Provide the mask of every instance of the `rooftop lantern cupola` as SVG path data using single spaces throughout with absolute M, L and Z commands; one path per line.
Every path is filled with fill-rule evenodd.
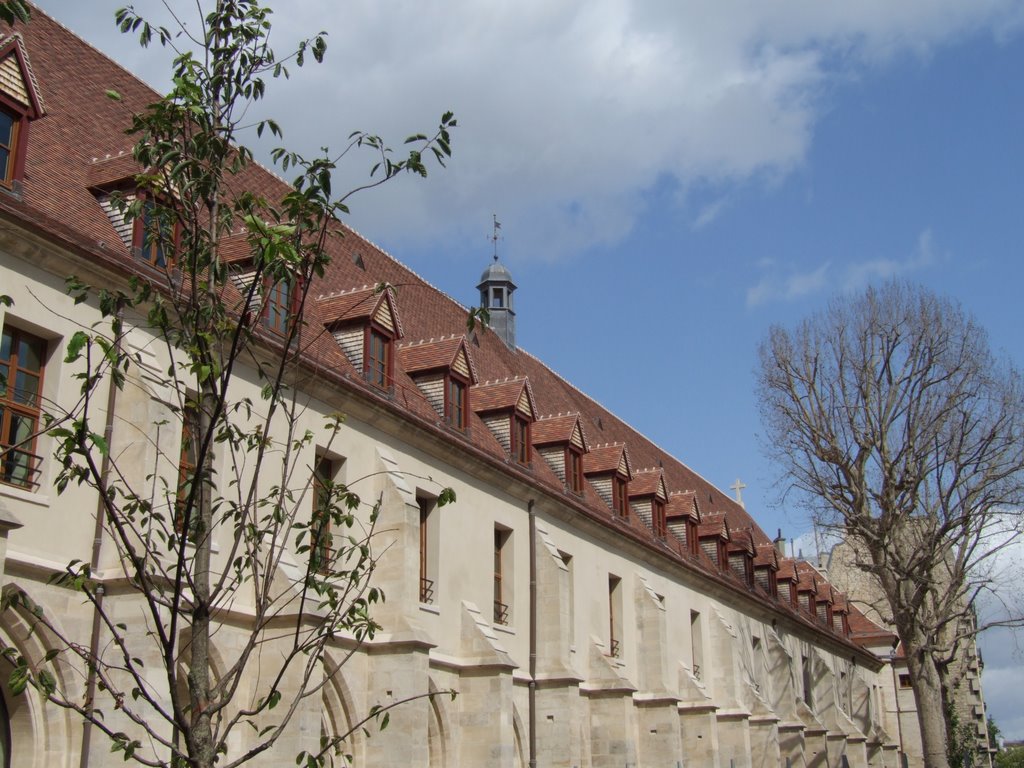
M 516 349 L 515 334 L 515 315 L 513 297 L 516 287 L 508 269 L 498 261 L 497 247 L 498 235 L 501 226 L 495 217 L 492 239 L 494 243 L 493 263 L 484 270 L 477 288 L 480 292 L 480 305 L 489 312 L 489 326 L 506 344 L 511 349 Z

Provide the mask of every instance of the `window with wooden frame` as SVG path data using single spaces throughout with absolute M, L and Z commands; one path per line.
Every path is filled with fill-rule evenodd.
M 11 112 L 6 109 L 0 108 L 0 184 L 6 187 L 10 187 L 15 179 L 15 171 L 19 157 L 19 136 L 23 116 Z
M 573 445 L 569 445 L 566 449 L 565 454 L 565 464 L 566 484 L 570 491 L 577 495 L 582 495 L 584 487 L 583 460 L 583 455 L 581 451 Z
M 173 263 L 180 235 L 180 227 L 175 220 L 173 212 L 164 202 L 145 193 L 141 193 L 141 214 L 134 222 L 132 233 L 132 249 L 137 258 L 155 268 L 165 269 Z
M 609 655 L 614 658 L 621 658 L 622 601 L 621 578 L 609 574 L 608 581 L 609 632 Z
M 313 509 L 310 526 L 310 570 L 321 574 L 330 573 L 334 553 L 331 510 L 338 503 L 334 488 L 339 462 L 323 455 L 317 455 L 312 479 L 313 499 Z
M 436 498 L 422 495 L 418 495 L 417 500 L 419 507 L 419 602 L 425 604 L 434 604 L 436 599 L 438 547 Z
M 295 280 L 281 280 L 273 283 L 268 282 L 265 288 L 266 292 L 263 317 L 263 323 L 270 331 L 283 336 L 288 333 L 295 309 L 295 300 L 297 293 Z
M 392 380 L 392 341 L 391 337 L 372 325 L 367 329 L 364 359 L 364 374 L 368 382 L 381 389 L 386 389 L 390 387 Z
M 613 509 L 618 516 L 624 518 L 628 518 L 629 514 L 628 487 L 628 480 L 621 475 L 615 474 L 612 478 L 612 491 Z
M 44 339 L 16 328 L 4 326 L 0 343 L 0 482 L 32 490 L 38 486 L 41 458 L 36 452 L 37 439 L 41 421 L 41 398 L 47 343 Z
M 524 465 L 528 465 L 531 459 L 530 430 L 530 422 L 518 413 L 514 413 L 512 417 L 511 432 L 511 454 L 517 463 Z
M 464 432 L 468 424 L 468 386 L 466 381 L 449 373 L 446 377 L 445 416 L 449 425 Z
M 652 528 L 655 536 L 661 539 L 665 539 L 667 535 L 666 507 L 665 502 L 655 496 L 652 502 Z
M 494 623 L 498 625 L 507 626 L 511 619 L 511 610 L 512 590 L 510 552 L 511 530 L 495 525 L 494 534 L 494 608 L 493 613 Z
M 701 618 L 701 614 L 691 609 L 690 614 L 691 646 L 691 667 L 693 675 L 698 681 L 702 679 L 704 663 L 703 654 L 703 628 Z

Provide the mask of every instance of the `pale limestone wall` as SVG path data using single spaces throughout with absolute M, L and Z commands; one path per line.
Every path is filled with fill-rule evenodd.
M 290 765 L 299 749 L 314 747 L 322 734 L 342 734 L 372 706 L 427 692 L 458 691 L 458 697 L 421 698 L 393 712 L 388 730 L 350 740 L 357 766 L 521 766 L 528 760 L 530 712 L 530 500 L 536 517 L 537 641 L 535 709 L 538 766 L 708 765 L 713 766 L 823 765 L 846 756 L 851 765 L 889 765 L 893 734 L 883 706 L 868 713 L 865 692 L 883 689 L 890 669 L 871 662 L 850 666 L 851 648 L 787 619 L 641 547 L 622 541 L 613 530 L 573 516 L 557 497 L 543 497 L 360 399 L 309 380 L 298 427 L 317 435 L 298 460 L 312 468 L 318 451 L 327 450 L 340 466 L 339 477 L 365 498 L 383 503 L 375 549 L 381 555 L 374 581 L 388 597 L 374 612 L 385 629 L 345 662 L 320 693 L 304 702 L 282 741 L 254 765 Z M 83 489 L 71 488 L 60 498 L 52 494 L 53 462 L 45 463 L 43 490 L 32 493 L 0 486 L 0 502 L 25 525 L 10 532 L 3 580 L 24 587 L 76 637 L 87 638 L 92 613 L 75 595 L 45 584 L 48 574 L 73 558 L 89 559 L 96 499 Z M 139 330 L 129 340 L 140 361 L 119 401 L 112 451 L 135 481 L 148 477 L 174 483 L 181 432 L 161 377 L 171 360 Z M 63 297 L 62 275 L 69 271 L 56 255 L 33 254 L 32 264 L 0 253 L 0 282 L 17 303 L 0 317 L 55 340 L 47 369 L 47 396 L 71 403 L 77 386 L 62 359 L 60 340 L 96 319 L 95 309 Z M 70 716 L 27 696 L 12 703 L 18 765 L 77 765 L 82 726 Z M 436 575 L 434 603 L 418 602 L 418 494 L 435 494 L 446 485 L 457 490 L 458 503 L 434 510 L 437 533 L 431 556 Z M 493 622 L 493 535 L 496 526 L 510 532 L 504 578 L 511 617 L 506 627 Z M 7 615 L 0 624 L 5 641 L 41 659 L 47 643 Z M 608 576 L 620 578 L 619 658 L 610 657 Z M 227 625 L 216 637 L 221 666 L 237 655 L 241 636 Z M 113 596 L 114 611 L 131 626 L 143 626 L 136 598 Z M 329 447 L 322 417 L 342 409 L 350 418 Z M 813 711 L 803 704 L 802 658 L 813 659 Z M 236 396 L 259 403 L 257 378 L 243 369 Z M 252 481 L 254 469 L 217 455 L 218 469 Z M 107 542 L 100 577 L 111 580 L 119 574 L 117 553 Z M 122 764 L 97 737 L 91 758 L 94 766 Z M 262 691 L 255 667 L 240 696 L 252 699 Z M 217 565 L 222 568 L 230 550 L 226 538 L 217 538 Z M 340 662 L 351 642 L 340 637 L 330 656 Z M 245 749 L 241 731 L 229 746 L 232 755 Z M 252 608 L 241 597 L 233 607 L 241 618 Z M 293 492 L 301 494 L 309 478 L 294 478 Z M 286 557 L 282 584 L 298 561 Z M 160 670 L 156 658 L 144 657 L 153 676 Z M 283 445 L 282 421 L 273 436 Z M 696 611 L 699 643 L 692 635 Z

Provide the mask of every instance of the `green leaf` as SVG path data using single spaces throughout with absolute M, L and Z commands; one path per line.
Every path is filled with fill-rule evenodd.
M 82 349 L 89 343 L 89 338 L 88 334 L 81 330 L 74 333 L 68 342 L 66 354 L 64 361 L 66 363 L 71 363 L 76 361 L 80 358 Z

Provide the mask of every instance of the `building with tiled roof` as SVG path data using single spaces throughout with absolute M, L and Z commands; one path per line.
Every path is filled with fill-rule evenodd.
M 390 712 L 390 728 L 367 739 L 358 728 L 345 744 L 359 766 L 637 766 L 708 765 L 896 766 L 899 756 L 881 699 L 893 686 L 884 633 L 848 603 L 810 565 L 784 557 L 747 509 L 515 344 L 514 283 L 505 265 L 490 264 L 477 286 L 495 324 L 467 331 L 467 310 L 340 222 L 326 246 L 331 263 L 307 286 L 302 318 L 267 309 L 268 296 L 288 299 L 297 286 L 255 282 L 247 238 L 232 235 L 224 241 L 225 299 L 238 322 L 252 323 L 261 354 L 282 353 L 281 327 L 301 323 L 289 374 L 308 441 L 267 434 L 260 441 L 295 449 L 300 465 L 340 483 L 364 483 L 363 497 L 380 499 L 374 582 L 388 597 L 373 613 L 383 629 L 368 640 L 339 635 L 328 656 L 347 663 L 331 670 L 321 692 L 302 702 L 285 738 L 253 764 L 284 765 L 325 737 L 346 733 L 376 703 L 453 689 L 458 697 L 420 698 Z M 182 285 L 170 254 L 153 250 L 118 208 L 136 193 L 128 120 L 157 97 L 147 86 L 38 10 L 30 23 L 0 43 L 0 113 L 13 126 L 0 193 L 0 291 L 14 300 L 0 309 L 4 343 L 0 365 L 25 364 L 47 403 L 72 404 L 79 385 L 61 351 L 75 331 L 99 320 L 95 300 L 78 305 L 63 290 L 66 275 L 78 275 L 93 286 L 121 287 L 131 279 L 149 281 L 158 292 Z M 89 642 L 90 609 L 48 582 L 64 563 L 91 558 L 97 497 L 84 485 L 58 494 L 51 436 L 15 444 L 4 431 L 0 482 L 0 573 L 6 585 L 23 589 L 83 644 Z M 115 393 L 110 443 L 124 473 L 172 488 L 179 480 L 183 423 L 164 385 L 169 361 L 140 317 L 131 330 L 132 386 Z M 97 735 L 90 745 L 73 713 L 3 693 L 1 739 L 11 765 L 104 766 L 122 762 Z M 8 613 L 0 618 L 0 642 L 29 659 L 47 658 L 48 638 Z M 99 541 L 92 577 L 115 593 L 126 585 L 117 550 Z M 275 200 L 288 189 L 279 178 L 253 164 L 234 181 L 241 187 Z M 246 606 L 234 606 L 219 635 L 222 665 L 230 662 L 233 628 L 249 619 Z M 259 353 L 239 371 L 239 392 L 259 403 Z M 18 410 L 34 427 L 42 424 L 43 409 L 1 396 L 0 407 Z M 342 412 L 347 418 L 329 442 L 316 431 L 323 418 Z M 282 579 L 301 564 L 301 551 L 282 555 Z M 458 502 L 442 508 L 436 504 L 438 487 L 453 487 Z M 145 626 L 127 602 L 123 613 L 144 643 Z M 139 748 L 152 762 L 168 759 L 160 744 Z M 247 746 L 242 736 L 224 746 L 232 760 Z M 13 348 L 37 351 L 32 364 L 15 361 Z M 68 667 L 68 686 L 82 685 L 88 674 Z M 231 540 L 215 541 L 216 551 L 227 557 Z

